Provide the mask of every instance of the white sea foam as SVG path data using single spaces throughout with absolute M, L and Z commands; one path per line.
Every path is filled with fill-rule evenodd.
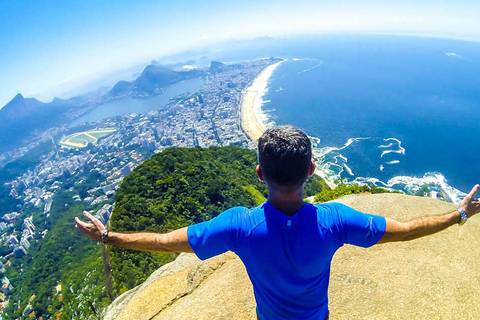
M 446 56 L 447 54 L 447 56 L 456 58 L 460 59 L 464 59 L 463 56 L 460 55 L 456 53 L 450 52 L 449 53 L 445 53 Z M 467 59 L 465 60 L 469 60 L 471 59 Z
M 384 138 L 383 141 L 396 141 L 398 144 L 399 148 L 403 149 L 401 146 L 401 141 L 396 138 L 392 138 L 394 137 L 390 138 Z
M 401 145 L 401 141 L 395 138 L 387 138 L 382 140 L 387 141 L 396 141 L 398 144 L 398 148 L 397 150 L 393 149 L 383 151 L 381 154 L 380 158 L 382 158 L 385 154 L 392 153 L 405 154 L 405 147 L 404 149 Z M 382 145 L 378 147 L 380 148 L 388 148 L 392 147 L 394 143 L 393 142 L 388 145 Z
M 312 58 L 293 58 L 290 60 L 295 61 L 315 61 L 318 59 Z
M 391 144 L 385 145 L 381 145 L 377 147 L 379 148 L 389 148 L 393 146 L 393 142 L 389 143 Z
M 319 67 L 322 65 L 323 65 L 323 61 L 320 61 L 320 63 L 312 67 L 305 69 L 301 71 L 297 72 L 297 74 L 299 74 L 307 72 Z
M 450 186 L 444 176 L 438 173 L 427 173 L 422 177 L 398 176 L 389 179 L 386 183 L 376 178 L 370 177 L 358 177 L 352 182 L 362 184 L 372 184 L 404 191 L 410 194 L 414 194 L 425 184 L 438 187 L 441 191 L 442 194 L 447 200 L 459 205 L 466 194 Z
M 343 165 L 348 173 L 352 176 L 354 176 L 354 174 L 350 167 L 348 167 L 348 166 L 345 162 Z
M 341 179 L 341 175 L 344 171 L 344 167 L 338 164 L 338 158 L 348 161 L 346 157 L 340 154 L 334 155 L 335 162 L 331 162 L 326 160 L 326 156 L 332 152 L 342 150 L 348 147 L 353 143 L 358 141 L 371 139 L 368 137 L 359 137 L 357 138 L 352 138 L 348 139 L 346 143 L 341 147 L 321 147 L 323 148 L 315 147 L 312 150 L 313 156 L 316 162 L 317 168 L 316 173 L 322 177 L 327 183 L 331 187 L 335 187 L 335 181 Z M 335 168 L 339 168 L 340 170 L 336 172 Z M 317 146 L 320 141 L 317 137 L 318 141 Z
M 346 143 L 341 147 L 340 148 L 336 147 L 331 147 L 315 148 L 313 151 L 314 156 L 318 159 L 324 158 L 325 156 L 333 151 L 339 151 L 344 149 L 351 145 L 353 142 L 370 139 L 371 138 L 365 137 L 361 137 L 357 138 L 352 138 L 348 139 Z
M 391 160 L 393 161 L 389 161 L 384 164 L 387 164 L 391 165 L 400 163 L 400 161 L 398 160 Z
M 437 188 L 439 190 L 431 190 L 442 195 L 445 199 L 454 203 L 459 204 L 466 194 L 451 186 L 447 182 L 444 176 L 438 173 L 427 173 L 422 177 L 396 176 L 390 179 L 386 182 L 374 177 L 357 177 L 352 181 L 353 183 L 374 185 L 391 190 L 400 190 L 408 194 L 415 194 L 423 185 L 427 184 L 433 189 Z M 344 171 L 353 177 L 355 174 L 347 164 L 347 157 L 337 152 L 347 148 L 353 143 L 372 138 L 351 138 L 341 147 L 332 147 L 314 148 L 313 152 L 317 165 L 317 172 L 330 186 L 335 187 L 335 182 L 341 180 Z M 405 150 L 401 145 L 401 141 L 395 138 L 383 139 L 383 141 L 392 141 L 393 145 L 398 144 L 398 150 L 385 150 L 389 153 L 392 152 L 400 154 L 405 154 Z M 399 164 L 401 160 L 392 160 L 379 165 L 379 170 L 383 172 L 386 165 L 392 165 Z M 327 158 L 331 152 L 334 152 L 333 157 Z M 389 144 L 383 147 L 393 147 Z

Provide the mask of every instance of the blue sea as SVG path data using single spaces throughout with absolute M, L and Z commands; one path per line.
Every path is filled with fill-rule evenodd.
M 272 73 L 262 109 L 267 117 L 267 126 L 275 124 L 292 124 L 305 130 L 314 140 L 317 164 L 325 177 L 332 181 L 340 179 L 361 183 L 368 183 L 414 193 L 425 183 L 457 203 L 473 185 L 480 182 L 480 43 L 454 40 L 398 36 L 324 36 L 266 41 L 255 48 L 244 48 L 231 55 L 231 60 L 267 56 L 281 57 L 287 59 Z

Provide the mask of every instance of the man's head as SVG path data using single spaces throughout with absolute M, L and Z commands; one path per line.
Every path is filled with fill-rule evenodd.
M 258 159 L 262 177 L 268 182 L 280 187 L 297 187 L 303 184 L 305 181 L 313 172 L 311 161 L 312 157 L 311 144 L 310 140 L 306 134 L 299 129 L 289 125 L 282 125 L 265 131 L 258 141 Z

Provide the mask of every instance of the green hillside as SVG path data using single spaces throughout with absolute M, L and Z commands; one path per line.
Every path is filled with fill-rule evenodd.
M 194 148 L 171 148 L 153 156 L 124 178 L 116 195 L 116 205 L 110 222 L 112 230 L 125 232 L 144 231 L 164 232 L 210 219 L 230 207 L 242 205 L 251 207 L 265 201 L 267 187 L 256 178 L 255 169 L 257 163 L 255 151 L 234 147 L 213 147 L 208 149 Z M 28 253 L 24 258 L 12 258 L 12 265 L 5 274 L 13 285 L 13 298 L 3 314 L 3 319 L 27 319 L 33 311 L 36 317 L 66 319 L 96 319 L 95 312 L 99 312 L 111 302 L 106 289 L 102 256 L 102 247 L 79 233 L 74 227 L 74 216 L 80 216 L 83 210 L 95 211 L 101 207 L 102 203 L 92 206 L 76 201 L 71 197 L 81 192 L 78 188 L 91 188 L 101 176 L 95 171 L 91 171 L 80 185 L 66 178 L 60 178 L 64 183 L 54 197 L 50 218 L 46 223 L 41 217 L 42 209 L 32 208 L 35 224 L 48 223 L 44 226 L 49 230 L 43 238 L 38 234 L 38 242 L 33 241 Z M 175 258 L 175 254 L 148 253 L 109 247 L 115 294 L 119 294 L 141 283 L 156 269 Z M 320 177 L 313 177 L 306 186 L 306 196 L 311 196 L 321 191 L 324 184 Z
M 267 194 L 266 186 L 257 179 L 255 171 L 257 163 L 256 152 L 236 147 L 212 147 L 207 149 L 193 148 L 172 148 L 155 155 L 138 167 L 124 179 L 116 195 L 116 203 L 111 220 L 111 229 L 115 231 L 129 232 L 140 231 L 163 232 L 211 219 L 228 208 L 236 206 L 252 207 L 264 201 Z M 177 256 L 173 254 L 148 253 L 110 247 L 112 274 L 114 278 L 114 286 L 119 294 L 141 283 L 154 271 L 162 265 L 173 260 Z M 306 188 L 306 196 L 310 196 L 321 191 L 323 182 L 319 176 L 311 178 Z

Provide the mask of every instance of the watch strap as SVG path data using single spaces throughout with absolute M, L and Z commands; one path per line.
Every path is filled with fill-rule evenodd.
M 466 213 L 463 208 L 460 207 L 456 210 L 460 213 L 461 219 L 459 223 L 459 225 L 463 225 L 467 220 L 468 219 L 468 215 Z
M 108 235 L 109 231 L 108 230 L 104 230 L 101 235 L 101 242 L 105 244 L 107 244 L 108 240 Z

